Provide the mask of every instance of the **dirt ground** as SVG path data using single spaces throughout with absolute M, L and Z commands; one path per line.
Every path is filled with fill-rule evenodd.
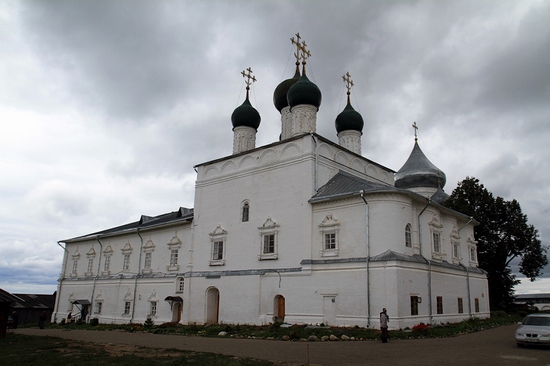
M 270 340 L 224 338 L 209 338 L 194 336 L 164 335 L 145 333 L 132 333 L 120 331 L 97 331 L 46 329 L 16 329 L 17 333 L 32 335 L 52 336 L 70 339 L 107 344 L 109 352 L 115 355 L 127 352 L 143 354 L 153 357 L 157 354 L 167 355 L 162 349 L 180 349 L 270 360 L 285 365 L 335 365 L 348 366 L 371 365 L 419 365 L 423 366 L 438 365 L 454 366 L 471 365 L 499 366 L 504 365 L 535 366 L 550 366 L 550 348 L 517 348 L 513 334 L 517 326 L 511 325 L 451 338 L 400 340 L 391 340 L 386 344 L 376 341 L 300 342 L 290 342 Z M 155 350 L 145 350 L 139 347 L 158 348 Z

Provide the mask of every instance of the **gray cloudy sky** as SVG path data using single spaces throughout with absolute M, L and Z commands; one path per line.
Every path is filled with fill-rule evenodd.
M 232 154 L 231 112 L 245 99 L 241 71 L 250 66 L 258 79 L 252 88 L 251 101 L 262 116 L 256 146 L 278 141 L 281 118 L 272 103 L 272 94 L 279 82 L 293 75 L 294 63 L 290 38 L 299 31 L 311 51 L 307 75 L 320 87 L 324 98 L 317 118 L 318 133 L 337 142 L 334 119 L 345 106 L 345 89 L 341 76 L 349 70 L 355 83 L 351 102 L 366 121 L 362 140 L 363 156 L 398 171 L 413 150 L 413 120 L 419 125 L 419 144 L 432 162 L 446 173 L 448 194 L 467 176 L 475 176 L 495 195 L 518 200 L 546 246 L 550 240 L 550 1 L 536 0 L 410 1 L 97 1 L 1 1 L 0 10 L 0 287 L 10 292 L 49 293 L 55 291 L 64 251 L 55 242 L 137 220 L 141 214 L 155 215 L 193 206 L 195 164 Z M 550 292 L 550 267 L 544 278 L 518 287 L 518 292 Z

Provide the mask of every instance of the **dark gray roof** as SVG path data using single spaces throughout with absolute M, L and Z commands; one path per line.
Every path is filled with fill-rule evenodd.
M 178 211 L 163 214 L 156 216 L 150 216 L 142 215 L 139 221 L 134 222 L 115 227 L 74 238 L 63 240 L 60 242 L 68 242 L 86 240 L 97 237 L 121 234 L 132 231 L 143 230 L 154 227 L 172 224 L 190 222 L 193 220 L 194 212 L 192 208 L 179 207 Z
M 340 199 L 358 195 L 362 189 L 365 193 L 380 192 L 398 192 L 410 194 L 412 192 L 406 190 L 398 189 L 390 185 L 386 185 L 381 183 L 373 182 L 358 177 L 343 171 L 339 171 L 336 175 L 329 180 L 324 186 L 320 187 L 318 191 L 309 201 L 310 203 L 334 199 Z
M 387 261 L 398 261 L 413 262 L 427 264 L 431 263 L 432 266 L 436 266 L 448 268 L 462 271 L 466 271 L 478 273 L 487 273 L 486 271 L 480 268 L 474 267 L 467 267 L 462 264 L 453 264 L 446 261 L 433 261 L 428 260 L 423 256 L 419 254 L 409 255 L 392 251 L 388 249 L 387 251 L 376 256 L 371 257 L 370 262 Z
M 546 299 L 550 299 L 550 293 L 538 293 L 536 294 L 521 294 L 515 295 L 515 299 L 518 300 L 529 300 Z
M 443 191 L 444 190 L 440 187 L 438 187 L 438 189 L 431 197 L 432 201 L 434 201 L 442 205 L 443 205 L 445 201 L 449 198 L 449 195 Z
M 430 162 L 420 148 L 416 141 L 411 153 L 408 159 L 399 171 L 395 175 L 395 186 L 399 188 L 428 187 L 436 188 L 445 186 L 446 180 L 445 172 L 443 172 Z

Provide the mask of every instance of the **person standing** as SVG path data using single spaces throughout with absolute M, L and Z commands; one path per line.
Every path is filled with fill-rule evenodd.
M 388 326 L 389 318 L 386 308 L 383 308 L 382 312 L 380 314 L 380 323 L 381 335 L 381 339 L 383 343 L 387 343 L 389 336 Z

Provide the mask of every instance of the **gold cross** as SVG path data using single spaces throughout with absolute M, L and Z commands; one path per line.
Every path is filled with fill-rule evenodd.
M 296 41 L 293 36 L 291 39 L 291 43 L 297 47 L 296 52 L 294 55 L 296 58 L 296 63 L 299 64 L 301 55 L 300 56 L 301 45 L 301 41 L 300 43 L 301 38 L 298 32 L 294 35 L 298 38 L 297 39 Z
M 415 143 L 418 140 L 417 135 L 418 126 L 417 125 L 415 121 L 412 125 L 412 126 L 415 131 L 414 130 L 415 138 Z
M 248 100 L 249 94 L 250 85 L 257 80 L 252 74 L 254 72 L 250 69 L 252 68 L 250 67 L 245 70 L 244 69 L 241 73 L 246 80 L 245 81 L 246 85 L 247 97 Z M 244 72 L 247 71 L 247 73 Z
M 354 85 L 353 80 L 352 80 L 349 72 L 347 72 L 343 77 L 342 75 L 343 80 L 346 84 L 347 92 L 347 101 L 349 105 L 350 103 L 350 97 L 351 89 Z

